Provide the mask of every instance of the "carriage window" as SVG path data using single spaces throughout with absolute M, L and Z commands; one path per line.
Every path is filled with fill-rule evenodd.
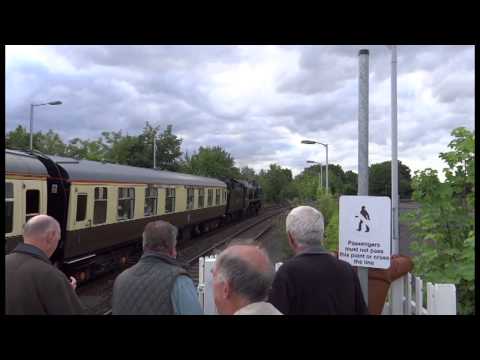
M 144 212 L 144 216 L 152 216 L 157 214 L 157 205 L 158 193 L 158 189 L 151 186 L 150 186 L 145 189 L 145 199 Z
M 207 197 L 207 206 L 212 206 L 213 202 L 213 189 L 208 189 L 207 192 L 208 196 Z
M 203 208 L 204 206 L 204 189 L 198 189 L 198 206 L 199 208 Z
M 135 188 L 118 188 L 118 197 L 117 220 L 123 220 L 132 219 L 134 216 Z
M 193 209 L 194 205 L 194 188 L 187 188 L 187 209 Z
M 14 202 L 13 183 L 5 183 L 6 187 L 5 197 L 6 197 L 5 201 L 6 209 L 5 207 L 6 223 L 5 221 L 6 227 L 6 233 L 8 233 L 12 232 L 13 228 L 13 216 Z
M 96 187 L 95 190 L 94 214 L 93 219 L 93 223 L 96 224 L 101 224 L 106 222 L 107 208 L 107 188 L 105 187 Z
M 175 212 L 175 188 L 167 188 L 166 191 L 166 198 L 165 211 L 166 213 L 170 213 Z
M 39 214 L 40 204 L 40 191 L 38 190 L 27 190 L 26 193 L 26 221 L 27 221 L 31 218 Z
M 76 220 L 77 222 L 82 221 L 84 221 L 86 217 L 87 203 L 87 194 L 78 194 L 77 197 L 77 205 Z
M 218 205 L 220 204 L 220 189 L 216 189 L 215 192 L 215 204 Z

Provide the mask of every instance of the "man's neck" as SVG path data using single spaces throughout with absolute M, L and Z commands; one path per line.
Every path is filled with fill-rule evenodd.
M 233 314 L 237 312 L 239 310 L 252 303 L 248 300 L 242 297 L 238 297 L 238 296 L 234 298 L 231 303 L 233 305 L 231 306 L 232 310 L 231 313 Z

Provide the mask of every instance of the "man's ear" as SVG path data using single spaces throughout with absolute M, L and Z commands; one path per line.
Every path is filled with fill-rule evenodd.
M 223 282 L 223 286 L 222 293 L 224 299 L 226 299 L 230 298 L 231 294 L 231 289 L 230 285 L 228 281 L 224 280 Z
M 287 232 L 288 237 L 288 241 L 291 248 L 295 250 L 297 247 L 297 245 L 294 239 L 291 235 L 290 232 Z

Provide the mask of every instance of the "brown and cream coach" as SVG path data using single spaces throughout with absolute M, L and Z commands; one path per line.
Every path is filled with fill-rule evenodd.
M 220 226 L 224 221 L 240 215 L 257 213 L 261 205 L 260 190 L 257 185 L 231 179 L 226 181 L 193 175 L 85 160 L 50 156 L 37 152 L 6 150 L 5 158 L 6 208 L 6 253 L 10 252 L 21 239 L 22 227 L 29 218 L 37 214 L 46 213 L 56 218 L 61 225 L 62 235 L 59 247 L 52 257 L 52 261 L 68 274 L 78 275 L 84 281 L 95 271 L 95 267 L 105 267 L 125 260 L 129 253 L 141 245 L 141 234 L 147 222 L 161 218 L 179 227 L 181 240 L 189 239 L 192 232 L 201 233 Z

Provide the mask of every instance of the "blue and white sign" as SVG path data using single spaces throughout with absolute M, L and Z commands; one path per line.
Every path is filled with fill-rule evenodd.
M 389 197 L 366 196 L 341 196 L 339 202 L 339 259 L 343 260 L 349 263 L 353 266 L 385 269 L 390 267 L 391 249 L 391 201 Z

